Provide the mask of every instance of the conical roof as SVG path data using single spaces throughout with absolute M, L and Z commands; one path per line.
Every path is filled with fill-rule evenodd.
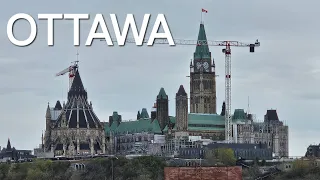
M 200 58 L 207 58 L 211 56 L 210 49 L 209 51 L 209 46 L 206 44 L 198 44 L 196 47 L 195 54 L 194 52 L 194 57 L 195 59 Z M 201 22 L 198 35 L 198 39 L 196 40 L 207 43 L 207 40 L 204 24 L 202 23 Z
M 11 146 L 10 139 L 8 137 L 7 146 L 6 150 L 11 150 Z
M 49 105 L 49 104 L 48 102 L 46 113 L 46 118 L 51 119 L 51 113 Z
M 70 89 L 68 93 L 68 99 L 72 97 L 78 96 L 82 96 L 83 98 L 87 99 L 87 93 L 85 89 L 84 88 L 79 72 L 79 70 L 77 69 Z
M 54 127 L 56 128 L 62 126 L 63 118 L 65 114 L 68 129 L 69 128 L 102 128 L 100 121 L 94 112 L 91 104 L 88 102 L 87 97 L 87 93 L 83 85 L 78 69 L 77 68 L 75 75 L 75 76 L 70 89 L 68 93 L 68 100 L 64 107 L 63 108 L 61 113 L 57 119 L 56 123 Z
M 54 110 L 62 110 L 62 106 L 59 100 L 56 102 L 55 108 L 54 106 Z
M 168 99 L 168 97 L 164 89 L 165 88 L 161 88 L 157 97 L 157 99 Z
M 187 96 L 187 94 L 183 86 L 184 85 L 180 85 L 178 92 L 177 91 L 176 96 Z

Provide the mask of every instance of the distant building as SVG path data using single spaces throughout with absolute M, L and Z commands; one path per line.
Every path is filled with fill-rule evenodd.
M 158 120 L 149 118 L 149 114 L 144 107 L 141 112 L 138 113 L 138 120 L 130 121 L 122 121 L 121 116 L 117 112 L 113 112 L 113 115 L 109 117 L 109 123 L 106 123 L 105 128 L 106 136 L 108 141 L 109 151 L 108 153 L 125 154 L 147 154 L 149 148 L 149 144 L 156 140 L 157 135 L 163 135 Z
M 264 122 L 255 122 L 253 119 L 251 114 L 247 114 L 241 109 L 236 109 L 233 118 L 233 136 L 236 142 L 236 143 L 257 144 L 265 144 L 268 148 L 272 149 L 274 156 L 281 157 L 289 157 L 289 152 L 288 147 L 289 141 L 288 130 L 288 126 L 283 124 L 283 122 L 279 120 L 278 115 L 276 110 L 267 110 L 264 120 Z
M 305 154 L 306 157 L 312 157 L 319 158 L 320 156 L 320 144 L 318 145 L 309 145 Z
M 106 136 L 113 152 L 115 151 L 120 152 L 129 151 L 140 144 L 145 148 L 157 153 L 160 146 L 170 151 L 173 145 L 169 144 L 175 141 L 170 139 L 176 138 L 176 134 L 184 134 L 188 136 L 199 136 L 203 139 L 208 139 L 214 141 L 225 141 L 225 103 L 222 104 L 221 113 L 217 115 L 216 98 L 215 63 L 207 44 L 198 44 L 196 48 L 193 59 L 190 64 L 190 92 L 189 97 L 185 90 L 183 85 L 180 85 L 175 97 L 175 106 L 176 112 L 175 116 L 169 116 L 169 98 L 164 88 L 161 88 L 156 98 L 156 102 L 151 111 L 150 117 L 145 108 L 137 113 L 137 120 L 129 121 L 122 121 L 121 117 L 115 113 L 109 119 L 109 123 L 105 123 L 105 128 Z M 265 144 L 272 151 L 275 156 L 288 157 L 288 126 L 284 125 L 279 119 L 276 110 L 267 110 L 264 122 L 255 122 L 252 114 L 247 113 L 242 109 L 235 109 L 232 118 L 232 133 L 233 143 L 248 144 Z M 153 145 L 147 148 L 151 143 L 153 135 L 159 135 L 164 134 L 167 142 L 163 145 Z M 204 24 L 200 24 L 198 36 L 198 40 L 203 41 L 207 41 Z M 190 97 L 190 105 L 187 104 Z M 175 146 L 174 151 L 178 151 Z
M 10 140 L 8 138 L 7 146 L 0 151 L 0 162 L 17 161 L 26 161 L 31 159 L 34 158 L 34 157 L 31 150 L 18 150 L 11 146 Z

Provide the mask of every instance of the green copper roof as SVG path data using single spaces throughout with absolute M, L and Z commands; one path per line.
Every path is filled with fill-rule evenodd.
M 174 124 L 176 123 L 176 118 L 172 116 L 169 116 L 170 122 Z
M 112 117 L 114 122 L 115 121 L 121 121 L 120 117 L 116 111 L 114 111 Z
M 188 130 L 191 131 L 224 131 L 225 122 L 224 117 L 217 114 L 206 114 L 194 113 L 190 113 L 188 116 Z
M 244 109 L 235 109 L 233 117 L 233 119 L 246 119 L 246 115 L 244 111 Z
M 244 109 L 235 109 L 234 114 L 232 117 L 233 122 L 234 121 L 239 121 L 237 122 L 241 121 L 245 121 L 247 120 L 246 113 L 245 114 Z
M 141 120 L 127 121 L 122 121 L 117 127 L 116 123 L 113 123 L 110 128 L 107 124 L 105 127 L 105 132 L 107 137 L 108 136 L 110 135 L 110 131 L 114 132 L 116 134 L 139 133 L 143 132 L 147 132 L 151 133 L 160 134 L 162 133 L 160 127 L 158 120 L 144 119 L 139 119 Z
M 194 57 L 195 59 L 200 58 L 211 58 L 211 54 L 209 50 L 209 46 L 207 45 L 200 45 L 200 44 L 196 46 L 196 51 L 195 49 Z M 197 38 L 198 42 L 199 40 L 203 41 L 207 41 L 206 32 L 205 33 L 204 23 L 203 25 L 201 22 L 198 36 L 198 40 Z
M 140 115 L 140 119 L 145 119 L 149 118 L 149 115 L 146 108 L 143 108 Z
M 225 121 L 224 117 L 217 114 L 206 114 L 194 113 L 190 113 L 188 116 L 188 124 L 199 124 L 216 125 L 225 125 Z
M 168 97 L 164 89 L 165 88 L 161 88 L 157 97 L 157 99 L 168 99 Z

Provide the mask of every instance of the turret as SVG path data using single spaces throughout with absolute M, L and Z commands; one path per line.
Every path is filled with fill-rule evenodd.
M 137 120 L 139 120 L 141 116 L 140 113 L 140 111 L 138 111 L 137 116 Z
M 146 108 L 142 108 L 141 114 L 140 115 L 140 119 L 149 119 L 149 115 L 147 109 Z
M 46 130 L 50 130 L 51 126 L 51 113 L 49 105 L 49 104 L 48 102 L 46 113 L 46 117 L 45 115 L 46 119 Z
M 225 116 L 226 107 L 225 106 L 225 102 L 223 102 L 222 107 L 221 114 L 219 115 L 224 116 Z
M 211 71 L 215 73 L 215 62 L 213 57 L 211 68 Z
M 157 97 L 157 120 L 159 121 L 161 130 L 163 130 L 164 129 L 167 124 L 168 126 L 169 120 L 168 103 L 168 97 L 164 89 L 165 88 L 161 88 Z
M 156 112 L 157 112 L 156 108 L 156 104 L 155 102 L 151 110 L 151 118 L 152 120 L 156 119 L 156 115 L 157 117 Z
M 187 94 L 183 86 L 184 85 L 180 85 L 178 92 L 176 94 L 176 126 L 178 131 L 187 131 L 188 127 L 188 99 Z
M 190 67 L 190 73 L 193 73 L 194 72 L 194 68 L 193 63 L 191 58 Z

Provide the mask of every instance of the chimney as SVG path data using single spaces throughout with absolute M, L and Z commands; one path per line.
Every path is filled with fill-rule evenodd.
M 155 102 L 151 110 L 151 118 L 152 120 L 156 119 L 157 114 L 156 113 L 156 104 Z

